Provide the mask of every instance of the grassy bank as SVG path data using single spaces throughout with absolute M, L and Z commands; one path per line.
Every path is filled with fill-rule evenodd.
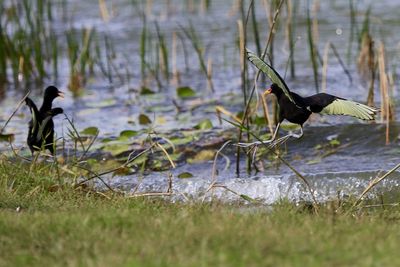
M 220 203 L 202 204 L 173 204 L 159 199 L 145 198 L 130 199 L 114 195 L 103 196 L 83 189 L 74 189 L 69 186 L 59 186 L 55 168 L 45 164 L 31 169 L 25 164 L 0 161 L 0 266 L 186 266 L 395 266 L 399 264 L 398 252 L 400 248 L 400 207 L 364 209 L 347 214 L 345 207 L 333 203 L 321 206 L 318 216 L 304 206 L 281 202 L 271 209 L 234 204 L 229 205 Z

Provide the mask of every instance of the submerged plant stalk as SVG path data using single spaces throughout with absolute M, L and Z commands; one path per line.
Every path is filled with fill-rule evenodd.
M 388 88 L 388 77 L 386 73 L 385 66 L 385 54 L 384 47 L 383 43 L 380 43 L 378 50 L 378 59 L 380 88 L 381 94 L 381 120 L 382 122 L 386 121 L 386 135 L 385 133 L 386 140 L 386 144 L 387 146 L 390 142 L 389 137 L 389 124 L 391 116 L 390 113 L 391 113 L 390 108 L 390 98 Z
M 315 89 L 317 93 L 319 93 L 318 74 L 317 54 L 313 38 L 312 26 L 312 22 L 310 14 L 310 0 L 307 0 L 307 27 L 308 41 L 310 53 L 310 59 L 312 63 L 313 72 Z

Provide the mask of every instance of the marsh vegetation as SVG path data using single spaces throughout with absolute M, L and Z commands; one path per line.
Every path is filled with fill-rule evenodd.
M 177 262 L 181 265 L 211 264 L 232 265 L 240 247 L 251 244 L 243 253 L 248 260 L 239 261 L 237 265 L 292 263 L 281 258 L 288 247 L 294 258 L 310 265 L 322 265 L 341 255 L 342 263 L 386 263 L 396 250 L 398 210 L 399 127 L 397 120 L 397 98 L 399 47 L 395 28 L 398 24 L 397 3 L 388 0 L 379 6 L 371 1 L 224 0 L 96 1 L 5 0 L 0 3 L 0 133 L 1 198 L 2 251 L 10 251 L 0 262 L 7 264 L 38 264 L 43 259 L 52 266 L 60 256 L 72 259 L 59 264 L 83 265 L 112 262 L 114 252 L 134 250 L 131 260 L 124 261 L 124 256 L 114 258 L 121 264 L 151 264 L 155 255 L 161 255 L 158 264 L 167 265 Z M 256 152 L 234 146 L 238 142 L 251 142 L 271 137 L 277 121 L 278 108 L 275 98 L 264 98 L 262 93 L 272 82 L 247 61 L 245 49 L 250 48 L 279 72 L 291 90 L 302 95 L 325 92 L 380 108 L 376 122 L 368 123 L 346 117 L 312 116 L 305 126 L 305 136 L 270 149 L 261 145 Z M 28 110 L 20 100 L 27 96 L 39 101 L 46 86 L 55 84 L 67 94 L 64 101 L 55 100 L 64 110 L 64 115 L 55 118 L 57 152 L 55 158 L 43 151 L 32 157 L 26 144 L 27 123 L 30 119 Z M 372 238 L 380 232 L 388 238 L 381 253 L 372 256 L 373 245 L 362 248 L 369 257 L 355 258 L 346 252 L 347 234 L 355 232 L 358 244 L 368 243 L 362 233 L 370 232 Z M 328 245 L 343 250 L 321 259 L 311 256 L 330 247 L 316 243 L 309 257 L 302 253 L 312 229 L 316 236 L 332 240 Z M 264 259 L 264 254 L 281 234 L 296 241 L 290 245 L 284 241 L 272 252 L 272 259 Z M 172 248 L 161 251 L 147 239 L 147 234 L 160 237 Z M 23 230 L 18 234 L 37 243 L 28 246 L 12 232 L 18 227 Z M 72 233 L 56 244 L 52 238 L 65 232 Z M 298 222 L 309 230 L 300 235 L 296 228 Z M 201 246 L 203 256 L 188 257 Z M 283 124 L 283 131 L 295 130 L 292 124 Z M 139 248 L 129 237 L 136 234 Z M 110 236 L 119 236 L 120 240 L 106 241 Z M 221 225 L 215 228 L 207 232 L 208 225 Z M 142 220 L 158 222 L 145 226 Z M 82 235 L 82 241 L 69 242 Z M 186 233 L 180 242 L 181 228 Z M 335 237 L 336 230 L 345 234 Z M 177 223 L 172 217 L 182 218 Z M 86 225 L 77 227 L 82 220 Z M 190 241 L 192 245 L 180 247 Z

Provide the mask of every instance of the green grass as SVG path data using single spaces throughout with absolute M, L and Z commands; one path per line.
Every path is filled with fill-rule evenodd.
M 57 170 L 52 164 L 40 164 L 31 169 L 29 165 L 1 160 L 0 165 L 0 266 L 277 266 L 396 266 L 400 264 L 400 260 L 397 256 L 400 248 L 400 207 L 367 209 L 347 214 L 346 207 L 333 203 L 321 205 L 319 214 L 312 213 L 305 205 L 295 205 L 283 201 L 270 209 L 262 206 L 257 207 L 240 204 L 229 205 L 220 203 L 196 204 L 171 203 L 156 198 L 129 199 L 116 195 L 109 194 L 110 199 L 90 191 L 66 186 L 58 186 Z M 60 179 L 69 180 L 68 176 L 61 172 Z M 17 207 L 21 207 L 20 212 L 15 211 Z

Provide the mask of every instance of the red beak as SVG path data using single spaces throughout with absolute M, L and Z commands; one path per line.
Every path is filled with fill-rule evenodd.
M 263 95 L 266 95 L 271 94 L 272 90 L 273 89 L 269 88 L 268 89 L 264 91 Z

